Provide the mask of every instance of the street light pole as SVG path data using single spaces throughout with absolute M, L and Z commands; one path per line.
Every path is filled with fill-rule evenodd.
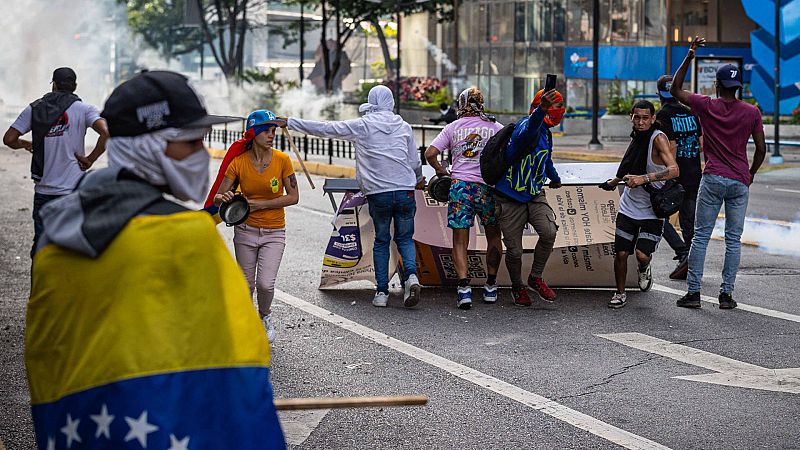
M 598 54 L 599 50 L 600 20 L 599 0 L 594 0 L 593 5 L 593 17 L 592 58 L 593 63 L 592 72 L 592 138 L 588 145 L 589 150 L 602 150 L 603 146 L 598 137 L 599 92 L 599 76 L 598 72 L 599 60 Z
M 395 4 L 396 10 L 397 35 L 396 37 L 397 57 L 395 71 L 396 82 L 395 83 L 395 102 L 396 114 L 400 115 L 400 80 L 401 58 L 401 25 L 400 4 L 400 0 L 396 0 Z
M 770 164 L 782 164 L 784 160 L 780 152 L 780 56 L 781 52 L 780 27 L 780 13 L 781 1 L 775 0 L 775 33 L 774 86 L 774 113 L 773 117 L 774 127 L 774 136 L 773 153 L 770 158 Z

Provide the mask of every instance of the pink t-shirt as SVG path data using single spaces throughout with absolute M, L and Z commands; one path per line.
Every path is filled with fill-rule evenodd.
M 715 99 L 699 94 L 691 94 L 689 98 L 689 105 L 694 113 L 700 120 L 704 133 L 703 152 L 706 162 L 704 173 L 716 175 L 739 181 L 749 186 L 751 182 L 747 150 L 748 140 L 753 134 L 763 132 L 763 127 L 761 114 L 755 106 L 740 100 L 728 101 L 721 99 Z
M 447 125 L 433 141 L 430 145 L 442 151 L 449 150 L 452 155 L 451 177 L 458 180 L 485 184 L 480 172 L 480 154 L 485 144 L 498 130 L 502 129 L 502 125 L 498 123 L 484 120 L 477 116 L 468 116 L 457 120 Z

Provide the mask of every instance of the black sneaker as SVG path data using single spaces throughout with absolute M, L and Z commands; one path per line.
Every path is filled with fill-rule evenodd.
M 733 309 L 737 307 L 737 303 L 732 297 L 730 293 L 721 292 L 718 297 L 719 305 L 719 309 Z
M 699 291 L 694 293 L 688 293 L 676 301 L 676 305 L 679 307 L 694 308 L 701 308 L 701 301 Z
M 670 279 L 677 280 L 686 280 L 688 273 L 688 257 L 683 257 L 669 276 Z

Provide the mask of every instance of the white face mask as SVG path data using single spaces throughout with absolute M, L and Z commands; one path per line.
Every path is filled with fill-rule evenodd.
M 175 160 L 165 156 L 162 159 L 163 174 L 171 194 L 183 201 L 188 201 L 201 202 L 205 199 L 209 186 L 209 165 L 210 157 L 208 152 L 204 149 L 195 152 L 181 160 Z

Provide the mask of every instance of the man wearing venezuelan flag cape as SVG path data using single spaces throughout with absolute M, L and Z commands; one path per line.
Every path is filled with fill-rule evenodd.
M 201 141 L 212 125 L 229 119 L 209 115 L 183 75 L 169 72 L 145 72 L 116 88 L 107 101 L 102 115 L 108 122 L 111 138 L 108 143 L 109 168 L 88 173 L 75 192 L 49 204 L 42 213 L 46 232 L 33 259 L 32 286 L 26 321 L 25 355 L 37 443 L 39 449 L 263 449 L 286 448 L 274 406 L 269 375 L 270 348 L 261 323 L 252 305 L 246 280 L 217 232 L 212 218 L 203 211 L 191 211 L 162 197 L 166 192 L 181 200 L 202 201 L 208 186 L 208 154 Z

